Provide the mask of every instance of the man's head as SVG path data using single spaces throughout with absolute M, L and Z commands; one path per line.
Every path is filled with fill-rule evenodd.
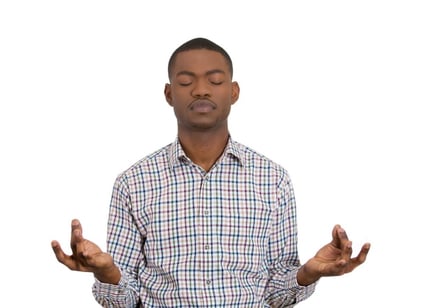
M 223 56 L 226 61 L 228 65 L 230 76 L 233 77 L 233 66 L 232 61 L 229 55 L 222 47 L 211 41 L 205 38 L 195 38 L 186 42 L 176 49 L 171 56 L 169 60 L 168 67 L 168 73 L 169 79 L 171 76 L 171 72 L 175 62 L 176 56 L 180 53 L 185 51 L 194 50 L 204 49 L 218 52 Z
M 239 86 L 232 78 L 233 73 L 232 62 L 226 51 L 215 43 L 203 38 L 196 38 L 185 43 L 175 50 L 170 58 L 168 71 L 170 83 L 165 85 L 164 93 L 166 100 L 173 108 L 178 121 L 179 133 L 198 131 L 210 131 L 227 133 L 227 119 L 232 105 L 238 100 L 239 94 Z

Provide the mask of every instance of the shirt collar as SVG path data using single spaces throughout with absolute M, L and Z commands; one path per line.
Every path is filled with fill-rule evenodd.
M 190 161 L 183 150 L 178 138 L 177 136 L 173 143 L 170 144 L 169 151 L 169 157 L 170 169 L 185 161 L 187 162 Z M 222 156 L 219 160 L 221 160 L 227 157 L 231 157 L 236 159 L 242 166 L 245 166 L 245 161 L 240 145 L 235 141 L 230 136 L 226 147 Z

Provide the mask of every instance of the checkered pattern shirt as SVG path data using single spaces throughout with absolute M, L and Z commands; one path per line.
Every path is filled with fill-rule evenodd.
M 95 279 L 93 287 L 94 298 L 105 307 L 289 307 L 313 294 L 315 286 L 302 287 L 297 284 L 296 274 L 300 264 L 297 248 L 296 208 L 292 184 L 285 169 L 251 149 L 229 138 L 228 144 L 223 154 L 208 172 L 193 163 L 185 154 L 177 140 L 141 160 L 117 177 L 112 194 L 108 224 L 107 248 L 123 275 L 118 285 L 105 284 Z

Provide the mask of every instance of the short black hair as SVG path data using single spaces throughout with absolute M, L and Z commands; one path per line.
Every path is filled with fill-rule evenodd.
M 208 39 L 200 37 L 190 40 L 184 43 L 175 50 L 172 54 L 169 60 L 168 65 L 168 75 L 171 79 L 171 69 L 175 62 L 176 56 L 181 52 L 192 50 L 204 49 L 218 52 L 223 55 L 228 65 L 231 78 L 233 75 L 233 66 L 232 61 L 228 53 L 222 47 Z

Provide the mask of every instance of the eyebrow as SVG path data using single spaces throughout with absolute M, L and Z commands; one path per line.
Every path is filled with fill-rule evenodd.
M 208 72 L 207 70 L 206 75 L 218 74 L 217 73 L 221 74 L 225 74 L 225 72 L 223 70 L 219 69 L 214 69 L 209 71 Z M 190 71 L 183 70 L 183 71 L 178 72 L 176 76 L 187 75 L 194 77 L 195 75 L 195 73 Z

